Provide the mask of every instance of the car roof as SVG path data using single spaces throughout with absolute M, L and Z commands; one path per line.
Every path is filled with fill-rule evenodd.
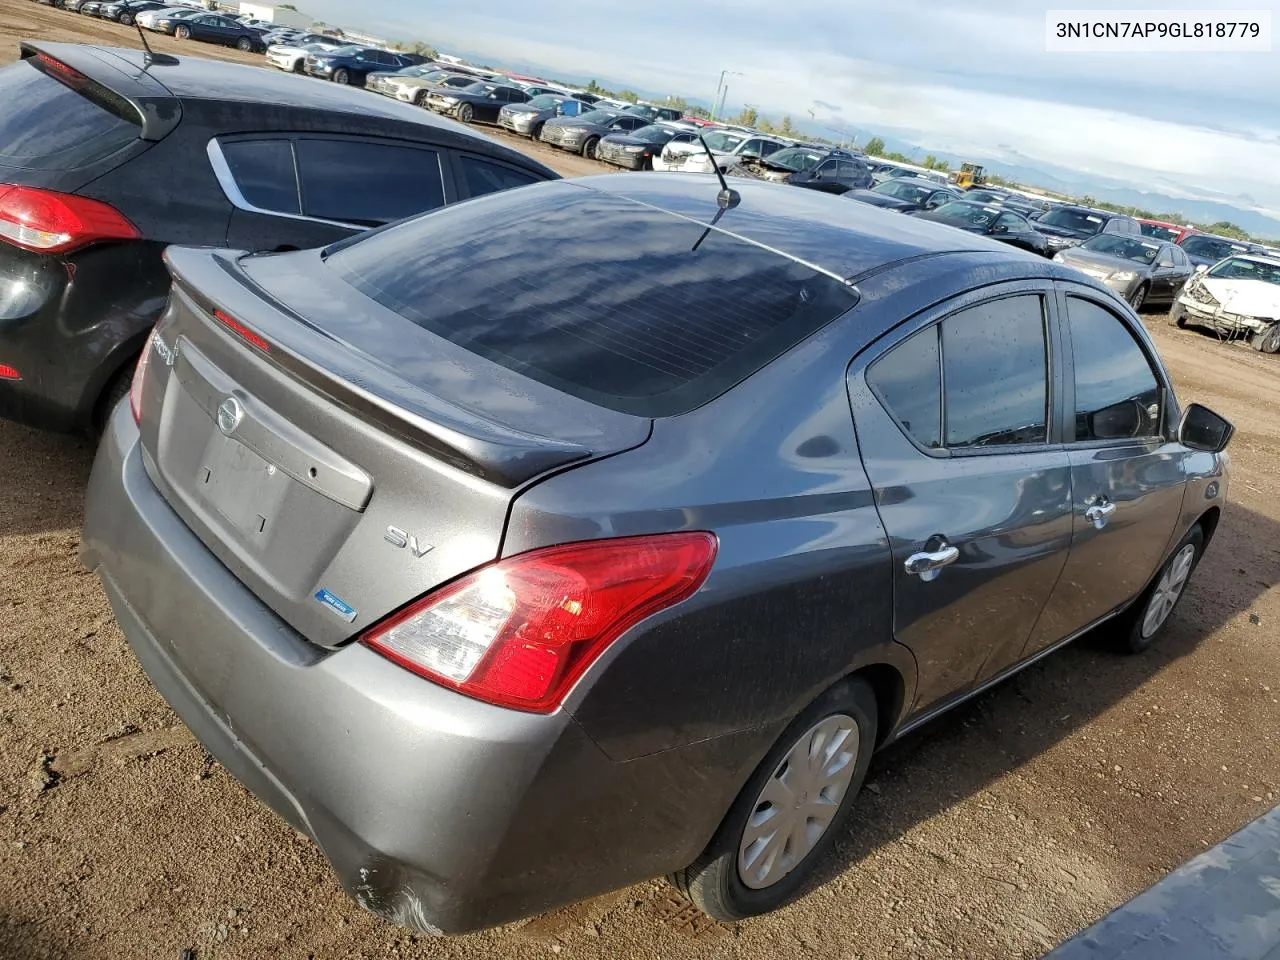
M 849 204 L 838 197 L 783 184 L 774 184 L 745 178 L 733 180 L 733 188 L 741 195 L 741 203 L 719 216 L 718 185 L 702 174 L 663 173 L 653 174 L 638 173 L 621 176 L 606 174 L 573 180 L 572 183 L 636 201 L 709 226 L 716 219 L 716 228 L 843 279 L 853 279 L 899 261 L 952 252 L 1009 252 L 1008 246 L 988 238 L 864 204 Z

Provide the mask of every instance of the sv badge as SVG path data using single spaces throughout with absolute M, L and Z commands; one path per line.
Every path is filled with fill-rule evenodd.
M 420 559 L 434 549 L 433 545 L 423 543 L 416 537 L 394 526 L 388 526 L 384 536 L 384 540 L 399 548 L 408 549 L 415 559 Z

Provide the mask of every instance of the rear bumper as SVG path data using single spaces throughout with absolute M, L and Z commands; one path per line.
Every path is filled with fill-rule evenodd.
M 707 810 L 679 812 L 670 779 L 687 770 L 691 785 L 710 760 L 707 744 L 626 763 L 611 762 L 568 715 L 538 716 L 492 707 L 424 681 L 356 643 L 332 653 L 307 643 L 263 605 L 209 552 L 165 502 L 148 477 L 128 404 L 121 404 L 111 419 L 95 462 L 87 494 L 82 560 L 99 574 L 123 632 L 156 687 L 218 761 L 281 816 L 316 840 L 349 893 L 364 907 L 397 923 L 428 932 L 460 933 L 504 923 L 679 868 L 693 859 L 714 830 L 728 802 L 704 789 Z

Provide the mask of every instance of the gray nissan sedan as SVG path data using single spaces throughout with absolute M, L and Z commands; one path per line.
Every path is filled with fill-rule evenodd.
M 171 247 L 172 297 L 102 442 L 89 486 L 83 560 L 99 574 L 124 632 L 151 679 L 211 753 L 259 797 L 319 844 L 348 890 L 365 908 L 421 931 L 459 933 L 498 924 L 665 874 L 704 911 L 727 922 L 778 908 L 801 893 L 852 814 L 872 752 L 1105 621 L 1123 650 L 1140 651 L 1160 636 L 1215 530 L 1226 499 L 1229 423 L 1199 405 L 1181 406 L 1150 340 L 1128 305 L 1072 270 L 984 238 L 811 191 L 746 180 L 721 193 L 706 175 L 641 174 L 545 183 L 489 195 L 313 251 L 256 255 Z

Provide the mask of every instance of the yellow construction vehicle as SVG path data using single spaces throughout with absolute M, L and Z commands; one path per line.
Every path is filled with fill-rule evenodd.
M 961 165 L 960 171 L 955 174 L 955 182 L 958 187 L 965 188 L 982 184 L 985 180 L 984 166 L 972 163 L 966 162 Z

